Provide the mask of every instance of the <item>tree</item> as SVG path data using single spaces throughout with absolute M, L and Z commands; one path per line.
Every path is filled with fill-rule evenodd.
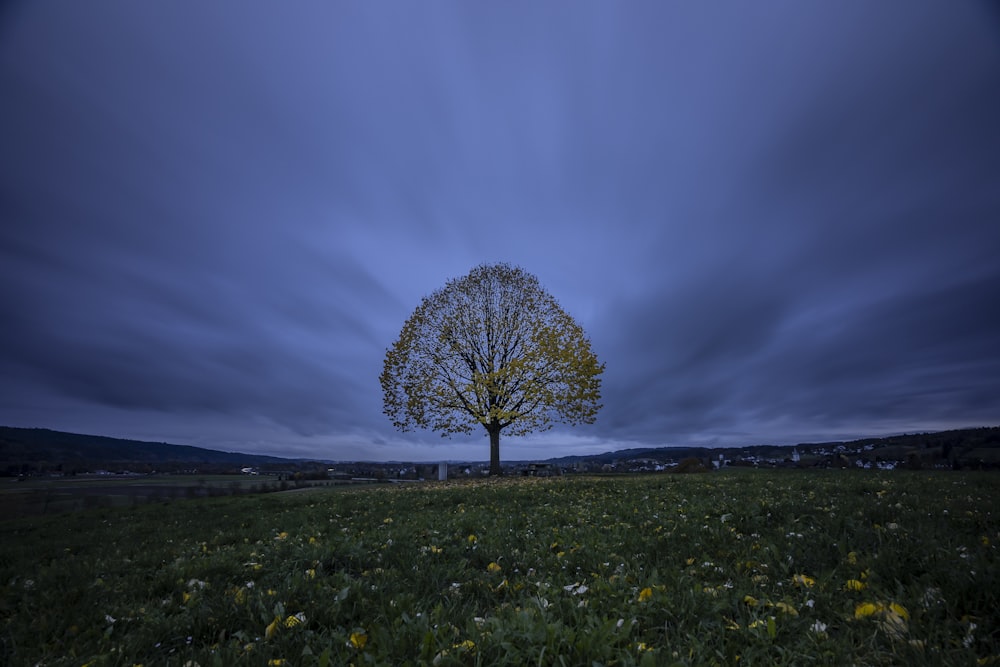
M 444 438 L 455 433 L 471 433 L 477 424 L 483 426 L 490 438 L 490 474 L 500 474 L 499 442 L 501 430 L 517 436 L 551 428 L 554 422 L 573 424 L 593 423 L 600 408 L 600 376 L 605 366 L 598 361 L 583 330 L 540 285 L 536 276 L 506 264 L 484 265 L 475 268 L 465 277 L 449 280 L 443 288 L 424 298 L 403 326 L 398 340 L 388 349 L 380 379 L 384 395 L 384 411 L 403 432 L 418 427 L 440 432 Z

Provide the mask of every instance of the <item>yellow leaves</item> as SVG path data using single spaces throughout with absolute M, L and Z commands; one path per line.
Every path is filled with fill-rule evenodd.
M 638 599 L 639 603 L 644 603 L 652 599 L 653 593 L 652 589 L 650 587 L 646 587 L 639 592 Z
M 853 565 L 857 565 L 857 556 L 856 552 L 852 551 L 847 554 L 847 560 L 848 564 Z
M 368 635 L 362 630 L 358 631 L 355 631 L 350 634 L 348 645 L 357 650 L 363 650 L 368 642 Z
M 783 602 L 779 601 L 772 604 L 770 606 L 785 614 L 792 616 L 798 616 L 798 612 L 796 608 L 790 604 Z
M 281 667 L 287 664 L 287 660 L 283 658 L 273 658 L 269 659 L 267 663 L 268 667 Z
M 855 579 L 850 579 L 844 584 L 844 589 L 850 591 L 861 591 L 867 588 L 867 584 L 865 582 Z
M 809 588 L 815 586 L 815 579 L 806 575 L 802 574 L 797 574 L 792 577 L 793 584 L 798 587 Z
M 276 616 L 272 622 L 266 627 L 265 632 L 265 640 L 269 640 L 273 638 L 277 632 L 281 622 L 280 616 Z
M 502 568 L 497 562 L 492 562 L 487 566 L 487 570 L 491 573 L 496 573 L 501 572 Z
M 306 616 L 304 612 L 300 612 L 294 615 L 290 615 L 285 619 L 284 624 L 286 628 L 293 628 L 305 624 L 306 620 Z
M 743 601 L 747 606 L 754 607 L 758 606 L 759 602 L 756 598 L 750 595 L 746 595 L 743 600 Z
M 882 630 L 893 639 L 903 639 L 908 630 L 909 614 L 905 607 L 894 602 L 865 602 L 857 605 L 854 614 L 854 619 L 859 620 L 871 618 L 877 620 Z

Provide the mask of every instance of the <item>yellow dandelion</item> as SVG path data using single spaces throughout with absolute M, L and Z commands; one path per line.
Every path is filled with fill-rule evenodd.
M 362 650 L 366 646 L 368 639 L 367 633 L 363 632 L 351 632 L 349 639 L 349 645 L 358 650 Z
M 854 591 L 859 591 L 863 590 L 868 587 L 866 583 L 856 579 L 851 579 L 846 582 L 844 586 L 845 590 Z
M 801 587 L 811 587 L 815 585 L 815 579 L 804 574 L 797 574 L 792 577 L 794 585 Z
M 186 604 L 188 602 L 191 600 L 192 596 L 189 592 L 186 591 L 182 593 L 182 603 Z
M 313 545 L 317 543 L 317 540 L 315 536 L 311 536 L 308 541 L 310 543 L 309 544 Z
M 467 542 L 470 544 L 474 544 L 476 543 L 478 538 L 474 534 L 470 534 L 467 538 Z
M 642 603 L 649 601 L 653 596 L 653 592 L 650 587 L 646 587 L 639 592 L 638 599 L 639 602 Z
M 275 538 L 275 540 L 285 540 L 288 538 L 289 534 L 287 532 L 281 531 Z
M 487 570 L 492 573 L 501 572 L 502 568 L 497 562 L 492 562 L 487 566 Z
M 693 557 L 686 559 L 686 564 L 689 566 L 693 565 L 695 563 L 696 559 Z

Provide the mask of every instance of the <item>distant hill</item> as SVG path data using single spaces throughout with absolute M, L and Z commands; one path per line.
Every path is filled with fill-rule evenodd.
M 57 469 L 62 470 L 125 467 L 156 467 L 162 470 L 185 465 L 235 467 L 290 463 L 289 459 L 277 457 L 222 451 L 190 446 L 112 438 L 103 436 L 70 433 L 36 428 L 0 427 L 0 473 L 17 474 L 22 471 L 13 468 Z
M 754 445 L 738 447 L 657 447 L 616 450 L 594 455 L 560 457 L 548 460 L 549 463 L 567 465 L 579 462 L 604 464 L 644 459 L 663 462 L 676 461 L 691 457 L 703 459 L 723 456 L 728 459 L 755 457 L 762 459 L 782 460 L 790 457 L 794 449 L 804 456 L 822 456 L 840 451 L 863 452 L 866 459 L 879 458 L 905 460 L 913 453 L 929 460 L 972 461 L 979 460 L 994 464 L 1000 462 L 1000 427 L 983 427 L 934 432 L 897 435 L 879 438 L 865 438 L 852 441 L 837 441 L 817 443 L 801 443 L 794 445 Z
M 148 442 L 63 432 L 37 428 L 0 427 L 0 476 L 51 471 L 70 473 L 102 469 L 141 472 L 197 469 L 201 472 L 236 471 L 247 466 L 296 470 L 307 462 L 278 457 L 232 452 L 158 442 Z M 677 462 L 687 458 L 714 459 L 720 456 L 736 461 L 760 460 L 783 461 L 791 457 L 793 449 L 798 451 L 804 462 L 844 454 L 852 459 L 908 461 L 916 457 L 925 465 L 939 465 L 945 462 L 957 466 L 1000 467 L 1000 426 L 927 433 L 908 434 L 879 438 L 868 438 L 845 442 L 802 443 L 795 445 L 758 445 L 720 448 L 673 446 L 623 449 L 594 455 L 572 456 L 548 459 L 548 463 L 567 466 L 583 463 L 599 465 L 635 461 Z

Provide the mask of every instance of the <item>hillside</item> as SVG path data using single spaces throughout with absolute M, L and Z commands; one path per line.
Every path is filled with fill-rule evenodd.
M 759 445 L 718 448 L 694 447 L 669 447 L 639 448 L 611 451 L 595 455 L 563 457 L 550 462 L 567 465 L 579 462 L 603 464 L 641 460 L 675 462 L 690 457 L 704 459 L 721 457 L 734 461 L 782 461 L 790 459 L 793 451 L 797 451 L 805 462 L 812 462 L 842 456 L 868 461 L 889 460 L 903 462 L 916 459 L 926 465 L 943 465 L 993 467 L 1000 465 L 1000 427 L 983 427 L 938 432 L 907 434 L 876 438 L 790 445 Z
M 235 467 L 286 463 L 290 460 L 277 457 L 220 451 L 190 446 L 120 439 L 102 436 L 69 433 L 45 429 L 0 427 L 0 474 L 18 474 L 29 469 L 63 470 L 128 467 L 132 469 L 155 467 L 162 470 L 180 466 L 207 465 L 230 468 Z

